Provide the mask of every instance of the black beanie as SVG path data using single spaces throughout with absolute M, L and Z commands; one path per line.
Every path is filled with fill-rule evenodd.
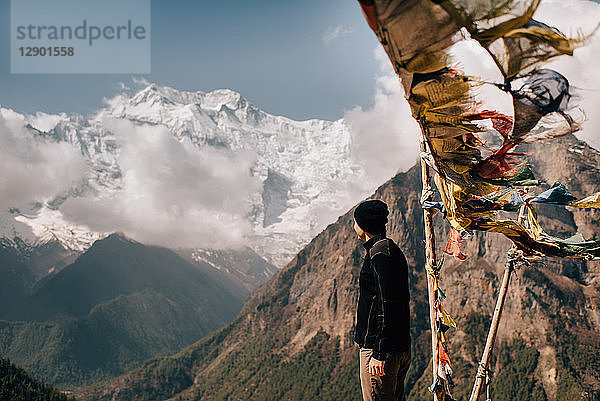
M 388 220 L 387 216 L 389 213 L 386 203 L 380 200 L 368 200 L 359 204 L 354 211 L 354 218 L 361 229 L 366 232 L 373 235 L 385 233 L 386 229 L 385 227 Z

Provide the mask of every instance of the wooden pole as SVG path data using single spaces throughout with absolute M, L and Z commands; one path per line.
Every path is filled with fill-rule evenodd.
M 485 347 L 479 365 L 474 385 L 470 396 L 469 401 L 476 401 L 480 394 L 483 381 L 486 376 L 486 372 L 489 360 L 494 344 L 497 332 L 499 321 L 500 320 L 509 283 L 511 274 L 513 270 L 513 262 L 509 260 L 506 264 L 502 281 L 491 324 L 488 334 Z
M 488 334 L 485 347 L 478 367 L 475 382 L 470 396 L 469 401 L 477 401 L 480 394 L 482 385 L 485 378 L 490 356 L 493 348 L 497 332 L 499 322 L 502 312 L 511 275 L 514 270 L 514 261 L 510 260 L 507 260 L 496 304 L 494 311 L 490 328 Z M 522 206 L 519 213 L 518 222 L 523 223 L 525 211 L 525 206 Z
M 432 365 L 433 380 L 435 381 L 437 377 L 438 365 L 438 344 L 436 324 L 435 298 L 433 277 L 426 271 L 428 291 L 430 323 L 431 331 Z M 432 220 L 432 212 L 428 209 L 423 209 L 424 217 L 425 252 L 426 264 L 433 268 L 437 265 L 435 250 L 435 238 Z M 421 170 L 423 194 L 430 189 L 431 176 L 429 168 L 425 161 L 421 158 Z M 420 145 L 421 152 L 425 152 L 426 149 L 423 134 L 421 132 Z M 443 400 L 443 395 L 434 390 L 433 395 L 434 401 Z

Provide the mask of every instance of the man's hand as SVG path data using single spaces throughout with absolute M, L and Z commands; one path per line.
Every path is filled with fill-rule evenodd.
M 369 374 L 377 376 L 381 376 L 385 375 L 384 369 L 385 361 L 380 361 L 374 358 L 370 358 L 368 369 Z

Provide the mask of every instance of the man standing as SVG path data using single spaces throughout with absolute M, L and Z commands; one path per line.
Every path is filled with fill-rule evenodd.
M 360 240 L 364 241 L 363 246 L 366 250 L 366 254 L 359 278 L 359 297 L 354 341 L 360 346 L 360 378 L 363 397 L 364 401 L 405 401 L 404 382 L 411 358 L 410 343 L 410 317 L 408 277 L 408 268 L 404 254 L 394 241 L 386 237 L 386 225 L 389 213 L 387 205 L 379 200 L 367 200 L 358 205 L 354 212 L 354 228 Z

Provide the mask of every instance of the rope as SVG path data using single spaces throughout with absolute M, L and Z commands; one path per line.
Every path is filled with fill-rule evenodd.
M 492 401 L 490 393 L 491 385 L 490 386 L 491 381 L 490 377 L 492 372 L 486 367 L 484 366 L 482 362 L 479 362 L 477 371 L 476 378 L 484 379 L 485 381 L 486 397 L 486 401 Z
M 420 200 L 421 205 L 423 205 L 425 201 L 429 201 L 433 198 L 434 192 L 430 185 L 428 185 L 422 189 L 422 192 Z
M 489 374 L 486 374 L 485 386 L 486 388 L 486 401 L 493 401 L 491 400 L 490 391 L 490 379 Z
M 437 279 L 443 266 L 444 258 L 442 254 L 441 256 L 437 262 L 437 266 L 431 266 L 428 260 L 427 263 L 426 261 L 425 268 L 426 270 L 429 275 Z

